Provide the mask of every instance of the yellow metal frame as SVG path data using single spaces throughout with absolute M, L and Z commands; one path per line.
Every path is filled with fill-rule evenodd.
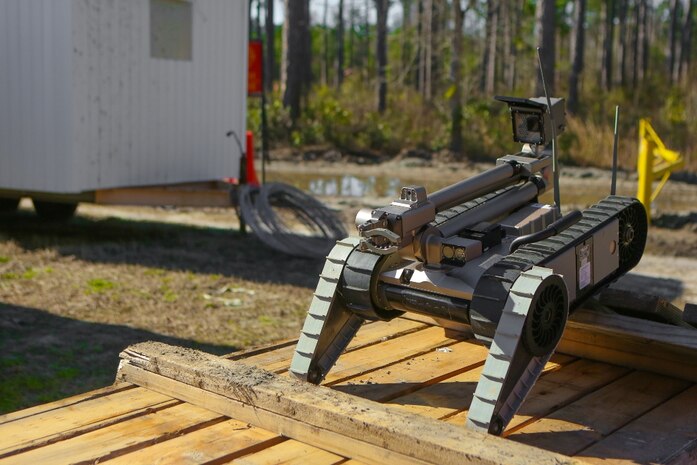
M 671 172 L 681 169 L 684 165 L 684 160 L 680 153 L 667 148 L 651 125 L 648 119 L 641 119 L 639 125 L 639 152 L 637 165 L 638 177 L 637 199 L 645 206 L 649 222 L 651 218 L 651 203 L 655 200 L 670 177 Z M 654 191 L 653 185 L 656 180 L 660 180 Z

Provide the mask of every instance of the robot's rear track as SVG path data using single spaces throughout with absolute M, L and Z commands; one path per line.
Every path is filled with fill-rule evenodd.
M 544 266 L 555 258 L 584 241 L 616 218 L 619 220 L 619 268 L 611 275 L 578 293 L 576 299 L 570 302 L 570 310 L 575 309 L 600 287 L 618 278 L 636 265 L 642 257 L 647 235 L 646 213 L 641 203 L 633 198 L 614 196 L 610 196 L 583 212 L 583 219 L 573 226 L 554 236 L 544 240 L 522 246 L 512 254 L 505 257 L 489 268 L 481 277 L 476 287 L 470 307 L 470 319 L 474 333 L 485 342 L 490 342 L 513 283 L 521 274 L 535 266 Z

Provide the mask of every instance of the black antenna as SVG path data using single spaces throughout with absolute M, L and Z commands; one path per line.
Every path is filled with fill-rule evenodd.
M 612 174 L 611 189 L 611 195 L 616 195 L 616 186 L 618 163 L 618 128 L 619 122 L 620 108 L 618 104 L 615 108 L 614 135 L 613 152 Z
M 547 103 L 547 112 L 550 118 L 552 129 L 552 156 L 553 178 L 554 200 L 555 205 L 558 211 L 561 212 L 561 207 L 559 187 L 559 179 L 557 159 L 556 148 L 556 124 L 553 115 L 551 101 L 544 74 L 541 58 L 541 48 L 537 46 L 537 55 L 542 83 Z

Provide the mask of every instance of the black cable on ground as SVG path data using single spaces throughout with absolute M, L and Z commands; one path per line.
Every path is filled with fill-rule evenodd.
M 269 183 L 259 187 L 246 185 L 240 186 L 239 205 L 241 216 L 261 241 L 271 248 L 292 256 L 311 258 L 324 258 L 337 240 L 348 235 L 340 219 L 329 209 L 313 197 L 294 187 L 280 183 Z M 299 229 L 306 229 L 303 233 L 298 232 Z

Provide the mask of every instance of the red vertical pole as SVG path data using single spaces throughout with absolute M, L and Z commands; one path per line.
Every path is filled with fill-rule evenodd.
M 246 131 L 246 183 L 252 185 L 257 186 L 261 185 L 257 177 L 254 165 L 254 144 L 253 135 L 252 131 Z

